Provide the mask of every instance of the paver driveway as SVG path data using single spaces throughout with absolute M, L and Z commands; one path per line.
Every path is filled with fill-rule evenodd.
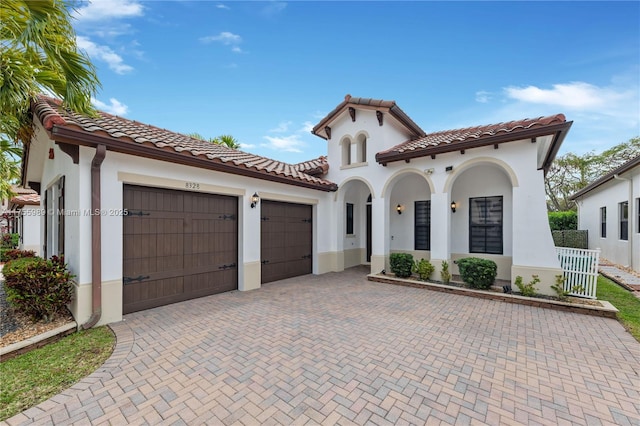
M 361 267 L 343 273 L 304 277 L 267 284 L 259 291 L 227 293 L 128 315 L 125 321 L 113 326 L 118 338 L 117 350 L 101 369 L 67 391 L 9 420 L 9 423 L 150 424 L 335 424 L 442 423 L 457 424 L 640 424 L 640 345 L 614 320 L 370 282 L 366 282 Z

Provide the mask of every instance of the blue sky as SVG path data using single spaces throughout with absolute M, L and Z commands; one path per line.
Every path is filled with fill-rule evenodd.
M 427 132 L 562 113 L 575 122 L 560 152 L 599 152 L 640 134 L 640 2 L 429 2 L 185 1 L 97 0 L 82 4 L 74 14 L 79 46 L 92 58 L 103 86 L 93 103 L 105 111 L 182 133 L 197 132 L 207 137 L 230 133 L 239 140 L 246 151 L 293 163 L 326 154 L 326 141 L 309 134 L 312 126 L 344 99 L 345 94 L 394 101 Z

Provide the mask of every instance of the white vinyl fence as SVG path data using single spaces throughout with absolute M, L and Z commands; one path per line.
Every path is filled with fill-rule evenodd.
M 595 299 L 598 274 L 598 266 L 600 249 L 592 250 L 561 247 L 556 247 L 557 252 L 565 279 L 564 284 L 564 288 L 570 295 Z

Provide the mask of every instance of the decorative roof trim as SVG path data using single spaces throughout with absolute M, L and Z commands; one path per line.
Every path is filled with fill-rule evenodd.
M 344 112 L 355 107 L 375 111 L 380 122 L 380 118 L 377 113 L 388 113 L 404 126 L 410 132 L 414 138 L 422 137 L 427 134 L 398 106 L 395 101 L 389 101 L 367 98 L 353 97 L 346 95 L 344 100 L 326 116 L 312 129 L 311 133 L 326 140 L 331 138 L 320 133 L 329 123 Z M 354 112 L 352 119 L 356 116 Z
M 640 154 L 632 159 L 623 164 L 619 167 L 612 171 L 606 174 L 569 197 L 569 199 L 573 201 L 583 196 L 589 192 L 593 190 L 614 179 L 614 175 L 619 175 L 640 166 Z

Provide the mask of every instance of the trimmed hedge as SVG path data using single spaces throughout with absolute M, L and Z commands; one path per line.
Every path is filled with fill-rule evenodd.
M 64 311 L 73 298 L 73 285 L 71 281 L 72 277 L 66 266 L 62 257 L 53 256 L 49 261 L 38 257 L 26 257 L 10 261 L 4 266 L 3 273 L 5 277 L 5 289 L 8 301 L 17 309 L 36 320 L 44 319 L 48 323 L 56 314 Z
M 578 224 L 578 219 L 576 211 L 561 211 L 559 212 L 548 212 L 548 216 L 550 227 L 552 231 L 577 230 Z
M 495 262 L 490 260 L 472 257 L 468 257 L 457 260 L 457 264 L 463 281 L 472 288 L 487 289 L 491 287 L 494 282 L 497 275 L 497 266 Z
M 397 277 L 402 278 L 406 278 L 411 276 L 414 264 L 413 255 L 408 253 L 392 253 L 390 256 L 390 264 L 391 270 Z

